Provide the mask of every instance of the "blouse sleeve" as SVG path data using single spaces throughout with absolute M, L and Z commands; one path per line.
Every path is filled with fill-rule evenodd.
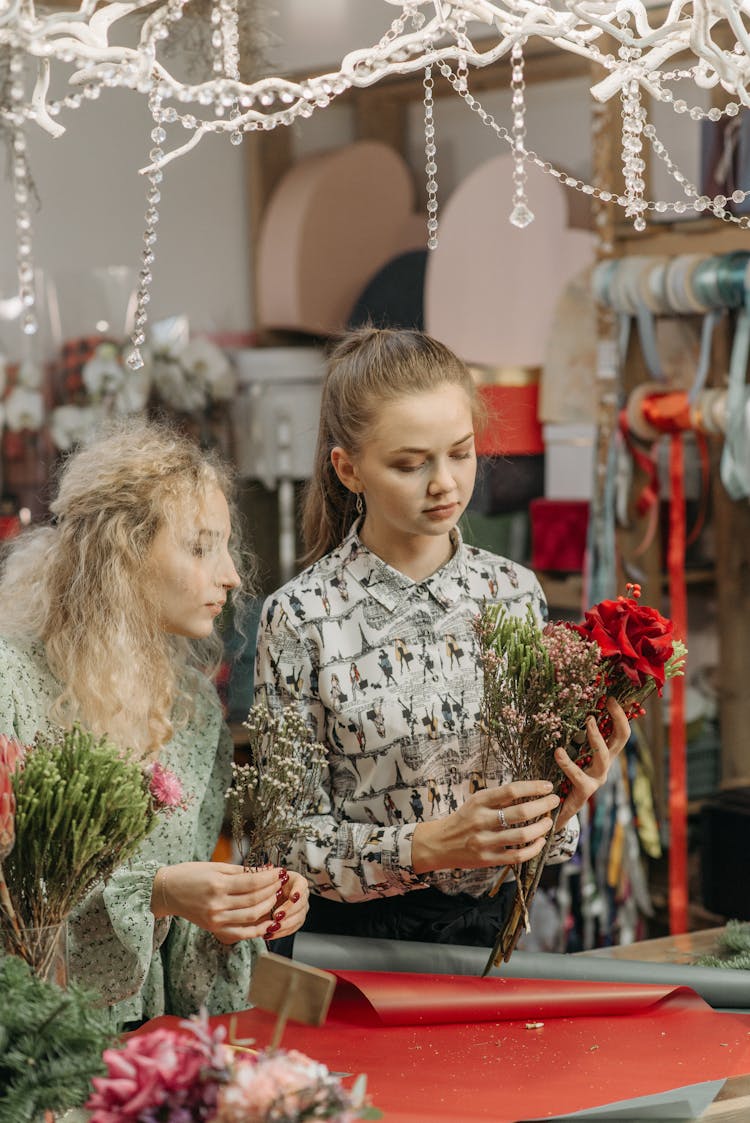
M 108 1005 L 115 1007 L 120 1021 L 129 1021 L 163 1012 L 184 1016 L 197 1012 L 203 1005 L 211 1015 L 247 1007 L 251 972 L 261 941 L 249 940 L 227 947 L 205 931 L 181 918 L 154 918 L 150 905 L 154 877 L 158 869 L 171 861 L 208 861 L 218 837 L 223 813 L 223 798 L 231 773 L 232 744 L 228 731 L 222 722 L 213 768 L 197 817 L 193 852 L 180 854 L 176 859 L 161 857 L 159 840 L 146 839 L 135 858 L 115 871 L 106 883 L 95 887 L 71 919 L 71 971 L 97 988 Z
M 313 891 L 332 899 L 351 902 L 402 894 L 408 890 L 426 887 L 428 882 L 415 872 L 411 865 L 412 837 L 417 823 L 396 827 L 359 823 L 337 817 L 334 813 L 335 756 L 327 734 L 327 712 L 316 687 L 319 658 L 317 649 L 306 643 L 287 617 L 278 623 L 268 601 L 263 612 L 258 636 L 254 682 L 256 702 L 264 702 L 275 712 L 294 706 L 304 717 L 314 737 L 326 746 L 327 758 L 312 804 L 315 811 L 306 817 L 303 833 L 289 846 L 287 863 L 307 877 Z
M 169 918 L 156 920 L 150 910 L 151 893 L 155 874 L 162 863 L 155 860 L 141 860 L 137 857 L 115 870 L 107 882 L 96 886 L 69 917 L 70 945 L 69 951 L 71 974 L 97 989 L 109 1007 L 140 994 L 146 983 L 153 957 L 157 955 L 169 929 Z M 137 1020 L 142 1013 L 135 1004 L 132 1019 L 125 1012 L 122 1020 Z
M 176 916 L 172 921 L 162 952 L 168 1010 L 175 1015 L 188 1016 L 204 1006 L 212 1014 L 244 1009 L 249 1003 L 248 995 L 254 962 L 264 946 L 260 939 L 244 940 L 232 945 L 224 945 L 211 934 Z M 224 812 L 224 797 L 231 780 L 231 764 L 234 750 L 229 730 L 222 721 L 214 767 L 201 811 L 194 860 L 205 860 L 206 844 L 212 852 L 218 837 Z

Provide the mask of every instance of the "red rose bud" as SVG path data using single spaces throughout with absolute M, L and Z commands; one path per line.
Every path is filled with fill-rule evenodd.
M 15 841 L 15 800 L 10 772 L 3 769 L 0 773 L 0 863 L 4 860 L 11 851 Z
M 8 737 L 4 734 L 0 734 L 0 770 L 4 771 L 8 770 L 11 775 L 16 771 L 16 769 L 23 766 L 23 762 L 26 751 L 26 747 L 16 740 Z
M 25 748 L 18 742 L 0 733 L 0 863 L 4 860 L 11 851 L 15 842 L 15 814 L 16 806 L 12 780 L 13 773 L 22 766 Z

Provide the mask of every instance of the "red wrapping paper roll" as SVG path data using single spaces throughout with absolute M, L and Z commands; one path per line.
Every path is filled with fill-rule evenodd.
M 439 1120 L 503 1123 L 558 1115 L 739 1074 L 750 1070 L 750 1016 L 716 1013 L 688 987 L 548 980 L 529 980 L 341 971 L 327 1023 L 319 1028 L 288 1023 L 281 1047 L 298 1048 L 333 1071 L 353 1075 L 366 1072 L 371 1101 L 383 1111 L 385 1123 L 435 1123 Z M 244 1046 L 250 1038 L 259 1049 L 270 1041 L 276 1020 L 274 1014 L 253 1010 L 210 1020 L 225 1025 Z M 180 1026 L 177 1018 L 159 1018 L 137 1032 L 163 1025 Z

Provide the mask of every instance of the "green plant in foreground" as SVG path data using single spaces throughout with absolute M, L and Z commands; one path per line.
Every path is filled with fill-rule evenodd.
M 8 891 L 0 907 L 0 927 L 7 951 L 28 958 L 24 931 L 59 925 L 92 888 L 130 858 L 157 821 L 157 807 L 149 787 L 149 775 L 139 762 L 124 754 L 110 742 L 75 727 L 54 740 L 41 737 L 25 752 L 23 765 L 11 776 L 15 801 L 15 840 L 0 869 Z
M 38 978 L 19 957 L 0 955 L 0 993 L 3 999 L 0 1009 L 0 1123 L 29 1123 L 41 1117 L 44 1110 L 60 1112 L 83 1105 L 91 1092 L 91 1078 L 106 1072 L 101 1053 L 117 1039 L 106 1011 L 95 1006 L 98 996 L 74 984 L 65 990 Z

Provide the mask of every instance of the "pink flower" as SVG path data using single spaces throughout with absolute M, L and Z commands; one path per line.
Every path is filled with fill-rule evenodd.
M 357 1118 L 350 1109 L 354 1106 L 347 1092 L 325 1067 L 297 1051 L 261 1053 L 254 1057 L 244 1057 L 235 1064 L 231 1081 L 220 1089 L 216 1123 L 264 1123 L 271 1118 L 297 1119 L 324 1118 L 341 1123 Z
M 173 810 L 180 807 L 184 807 L 185 803 L 182 784 L 176 774 L 165 768 L 158 761 L 147 767 L 147 772 L 150 776 L 149 791 L 159 809 Z
M 25 748 L 18 742 L 0 733 L 0 863 L 4 860 L 12 849 L 15 841 L 15 811 L 16 807 L 12 781 L 12 775 L 23 762 Z
M 189 1089 L 200 1083 L 203 1071 L 211 1066 L 213 1059 L 210 1044 L 167 1029 L 157 1029 L 148 1033 L 129 1038 L 122 1049 L 106 1049 L 103 1058 L 109 1069 L 107 1076 L 93 1078 L 92 1083 L 95 1089 L 85 1106 L 91 1113 L 90 1123 L 126 1123 L 137 1120 L 142 1111 L 159 1106 L 175 1093 Z
M 27 748 L 18 741 L 3 734 L 0 734 L 0 769 L 4 770 L 7 768 L 11 774 L 15 772 L 17 767 L 22 766 Z

